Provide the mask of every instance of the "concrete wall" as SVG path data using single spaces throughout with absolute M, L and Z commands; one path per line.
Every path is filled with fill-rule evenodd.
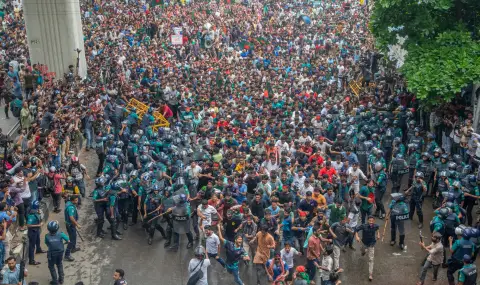
M 30 53 L 30 57 L 32 64 L 38 63 L 45 64 L 48 68 L 49 72 L 56 72 L 56 77 L 61 78 L 68 70 L 70 64 L 76 66 L 77 52 L 74 50 L 78 48 L 83 51 L 80 53 L 79 74 L 82 78 L 86 76 L 87 69 L 84 51 L 84 44 L 81 21 L 79 0 L 24 0 L 23 4 L 27 33 L 27 39 Z

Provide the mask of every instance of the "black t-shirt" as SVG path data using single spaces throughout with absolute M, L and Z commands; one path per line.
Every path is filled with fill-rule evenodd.
M 249 175 L 246 180 L 245 182 L 247 186 L 247 193 L 254 194 L 255 194 L 255 190 L 257 186 L 261 181 L 260 177 L 257 176 L 253 177 Z
M 199 182 L 198 187 L 202 187 L 207 185 L 209 181 L 212 181 L 213 183 L 213 179 L 206 177 L 203 176 L 199 178 Z M 203 174 L 212 174 L 212 168 L 206 168 L 200 173 Z
M 242 220 L 238 217 L 234 216 L 230 219 L 225 219 L 224 225 L 225 227 L 225 238 L 233 242 L 233 240 L 235 236 L 235 230 L 239 227 L 242 222 Z
M 267 205 L 266 205 L 265 201 L 261 200 L 258 204 L 256 200 L 255 200 L 251 203 L 250 207 L 252 215 L 253 215 L 261 219 L 264 217 L 264 212 Z
M 293 202 L 294 199 L 292 193 L 288 192 L 281 191 L 283 192 L 279 192 L 275 195 L 279 198 L 279 203 L 281 204 L 285 204 L 291 202 Z

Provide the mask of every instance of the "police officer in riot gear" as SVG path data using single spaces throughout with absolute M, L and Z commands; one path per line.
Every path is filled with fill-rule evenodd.
M 164 217 L 167 224 L 166 235 L 166 241 L 164 244 L 164 248 L 165 248 L 169 247 L 171 243 L 171 239 L 173 228 L 173 218 L 172 214 L 169 210 L 169 209 L 174 207 L 175 206 L 175 202 L 172 195 L 171 194 L 171 187 L 167 187 L 163 192 L 163 197 L 161 203 L 162 211 L 168 213 L 165 213 L 163 217 Z
M 368 153 L 372 147 L 373 145 L 370 141 L 366 141 L 366 139 L 365 135 L 361 134 L 358 137 L 358 143 L 357 147 L 356 152 L 359 162 L 360 167 L 363 172 L 366 172 L 367 168 L 367 161 Z
M 433 175 L 434 167 L 432 162 L 430 159 L 430 155 L 428 152 L 424 152 L 423 154 L 422 152 L 422 159 L 418 160 L 416 167 L 416 171 L 418 171 L 422 172 L 424 176 L 424 180 L 428 187 L 433 181 Z
M 378 213 L 378 217 L 383 218 L 385 217 L 386 213 L 382 200 L 383 199 L 383 195 L 385 194 L 388 181 L 387 175 L 384 169 L 384 165 L 382 162 L 378 161 L 375 163 L 374 170 L 374 180 L 376 184 L 375 197 L 375 201 L 377 208 L 376 212 Z
M 416 144 L 409 144 L 408 147 L 408 153 L 409 177 L 408 185 L 411 186 L 414 179 L 414 176 L 417 163 L 420 158 L 419 150 L 418 152 L 417 150 L 418 148 Z
M 477 179 L 475 175 L 473 174 L 468 174 L 463 180 L 463 182 L 464 188 L 463 188 L 465 200 L 464 201 L 464 205 L 463 205 L 466 210 L 467 222 L 469 226 L 472 226 L 473 222 L 473 218 L 472 213 L 474 205 L 476 200 L 480 199 L 480 193 L 479 188 L 477 184 Z
M 391 193 L 392 201 L 389 207 L 389 212 L 387 216 L 391 218 L 391 240 L 390 244 L 391 246 L 395 245 L 396 241 L 396 234 L 397 228 L 399 233 L 399 245 L 402 250 L 404 249 L 405 237 L 405 233 L 404 222 L 409 219 L 409 208 L 405 201 L 405 196 L 401 193 Z
M 117 235 L 116 231 L 117 227 L 115 221 L 114 207 L 115 203 L 115 197 L 110 194 L 110 186 L 105 186 L 105 178 L 100 177 L 95 180 L 96 187 L 93 194 L 94 205 L 95 211 L 97 215 L 97 237 L 103 238 L 105 234 L 103 230 L 104 218 L 106 217 L 110 224 L 111 235 L 113 240 L 121 240 L 121 238 Z
M 463 229 L 461 234 L 462 238 L 454 241 L 453 237 L 449 237 L 450 253 L 451 251 L 452 255 L 448 261 L 447 277 L 449 285 L 453 285 L 455 284 L 453 275 L 455 272 L 463 267 L 463 260 L 465 255 L 472 257 L 475 251 L 475 246 L 472 241 L 470 241 L 471 234 L 471 230 L 472 229 L 468 228 Z
M 175 206 L 167 211 L 172 212 L 173 236 L 173 245 L 168 249 L 176 251 L 178 250 L 179 244 L 180 234 L 186 234 L 188 239 L 187 250 L 193 246 L 193 236 L 190 230 L 191 226 L 190 215 L 191 217 L 191 212 L 189 204 L 187 202 L 187 195 L 183 194 L 178 195 L 178 200 Z
M 162 198 L 160 194 L 160 188 L 157 184 L 152 187 L 152 192 L 148 194 L 145 200 L 144 207 L 144 224 L 143 226 L 146 230 L 148 234 L 148 244 L 150 245 L 152 244 L 152 240 L 154 236 L 155 230 L 158 230 L 161 234 L 163 238 L 166 238 L 165 232 L 163 228 L 160 224 L 159 218 L 157 218 L 160 214 L 161 206 L 161 202 Z
M 409 171 L 408 165 L 404 158 L 402 154 L 398 153 L 395 158 L 390 165 L 390 167 L 389 171 L 391 175 L 392 185 L 392 193 L 396 193 L 399 192 L 404 174 L 407 174 Z
M 53 285 L 59 284 L 63 284 L 64 279 L 63 260 L 63 256 L 65 248 L 63 241 L 69 242 L 69 238 L 66 234 L 62 232 L 58 233 L 59 225 L 58 221 L 50 221 L 47 226 L 49 233 L 45 235 L 45 243 L 48 247 L 47 256 L 48 262 L 48 266 L 52 279 L 53 280 L 49 283 Z M 57 270 L 55 270 L 55 266 L 57 266 Z M 58 274 L 56 273 L 58 269 Z
M 406 190 L 406 194 L 409 195 L 411 194 L 410 205 L 410 220 L 413 220 L 413 216 L 416 209 L 419 222 L 418 228 L 423 228 L 423 216 L 422 207 L 424 195 L 427 193 L 427 186 L 425 181 L 423 180 L 424 176 L 422 172 L 417 172 L 415 176 L 415 182 L 413 182 L 409 189 Z
M 463 262 L 464 264 L 462 268 L 460 269 L 458 277 L 458 281 L 457 285 L 476 285 L 477 283 L 477 269 L 475 264 L 474 263 L 474 259 L 472 259 L 470 255 L 466 254 L 463 258 Z
M 421 135 L 421 129 L 418 127 L 417 126 L 414 130 L 414 136 L 410 138 L 408 143 L 411 144 L 415 144 L 420 151 L 423 149 L 424 144 L 424 140 L 422 136 Z

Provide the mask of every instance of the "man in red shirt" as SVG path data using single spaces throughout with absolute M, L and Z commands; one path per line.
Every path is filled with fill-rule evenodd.
M 160 111 L 161 112 L 165 119 L 167 119 L 173 116 L 173 112 L 172 111 L 168 106 L 166 103 L 161 106 Z
M 320 178 L 323 174 L 327 174 L 328 176 L 328 181 L 331 182 L 332 182 L 332 176 L 337 176 L 337 174 L 336 170 L 332 167 L 331 166 L 331 161 L 327 161 L 324 167 L 319 171 L 319 174 Z
M 321 154 L 321 150 L 319 149 L 318 148 L 317 152 L 310 156 L 308 160 L 308 163 L 312 165 L 313 164 L 319 165 L 319 166 L 323 165 L 324 161 L 324 159 Z

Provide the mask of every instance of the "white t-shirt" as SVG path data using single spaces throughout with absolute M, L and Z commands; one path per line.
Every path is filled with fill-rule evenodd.
M 202 262 L 202 261 L 196 258 L 194 258 L 190 260 L 190 261 L 188 269 L 189 274 L 189 278 L 196 272 L 199 270 L 203 270 L 203 277 L 195 284 L 198 285 L 208 285 L 208 279 L 207 270 L 208 268 L 211 264 L 209 259 L 204 259 L 204 260 L 202 265 L 197 267 L 197 265 Z M 197 268 L 195 269 L 196 266 Z
M 206 249 L 207 253 L 212 254 L 217 254 L 218 252 L 218 246 L 220 245 L 220 241 L 218 237 L 215 233 L 210 234 L 212 235 L 206 237 Z
M 186 167 L 185 171 L 187 172 L 190 179 L 197 178 L 198 180 L 198 175 L 202 170 L 203 169 L 199 166 L 197 165 L 193 168 L 190 166 Z
M 282 258 L 288 266 L 289 269 L 294 267 L 294 256 L 298 254 L 298 252 L 295 248 L 291 248 L 289 252 L 287 253 L 285 249 L 282 249 L 280 252 Z
M 202 224 L 203 226 L 210 225 L 211 225 L 212 219 L 212 214 L 218 213 L 217 212 L 217 211 L 213 206 L 209 205 L 208 204 L 207 208 L 203 208 L 203 205 L 199 205 L 197 209 L 204 215 L 206 219 L 203 220 Z M 200 218 L 199 219 L 200 221 Z

